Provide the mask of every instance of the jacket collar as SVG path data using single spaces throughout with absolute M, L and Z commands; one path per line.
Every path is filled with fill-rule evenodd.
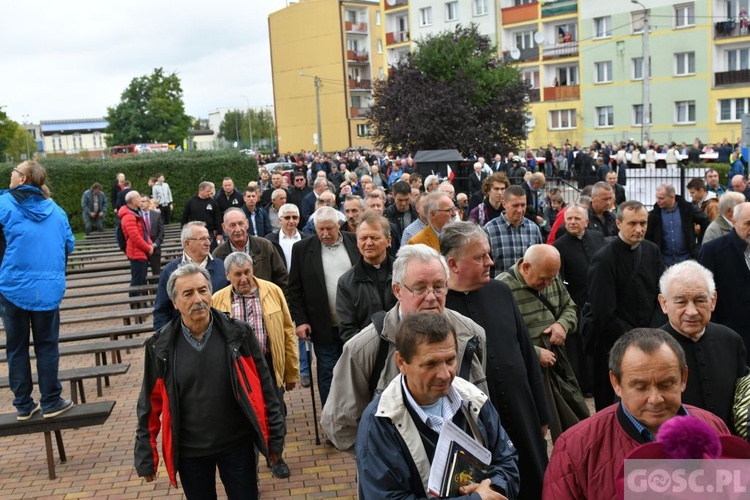
M 353 277 L 354 281 L 363 282 L 372 282 L 371 278 L 367 274 L 364 261 L 361 254 L 354 266 Z M 390 255 L 386 253 L 386 258 L 381 265 L 385 265 L 388 270 L 389 277 L 391 276 L 393 263 L 395 259 Z
M 213 323 L 213 334 L 219 334 L 230 348 L 238 347 L 244 341 L 245 333 L 233 328 L 232 321 L 228 315 L 212 307 L 211 311 Z M 166 358 L 169 352 L 173 347 L 179 333 L 181 333 L 181 316 L 177 316 L 164 326 L 153 336 L 152 347 L 161 358 Z

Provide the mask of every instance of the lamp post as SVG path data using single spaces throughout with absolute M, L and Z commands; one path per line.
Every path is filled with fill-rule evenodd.
M 316 107 L 317 123 L 318 137 L 318 151 L 323 152 L 322 130 L 321 121 L 321 111 L 319 98 L 320 90 L 320 86 L 321 80 L 318 76 L 308 75 L 303 72 L 299 72 L 300 76 L 313 78 L 314 82 L 315 89 Z
M 248 124 L 250 139 L 250 149 L 253 150 L 253 136 L 251 120 L 250 107 L 249 99 L 246 96 L 242 95 L 241 97 L 245 98 L 247 104 L 248 114 Z
M 649 36 L 650 26 L 647 7 L 637 0 L 631 0 L 631 3 L 639 5 L 643 10 L 642 52 L 643 62 L 643 119 L 641 144 L 644 145 L 650 140 L 650 80 L 651 76 L 650 67 L 650 53 Z

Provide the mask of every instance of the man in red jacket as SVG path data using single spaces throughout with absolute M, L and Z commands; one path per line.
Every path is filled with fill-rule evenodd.
M 679 343 L 668 333 L 655 329 L 642 328 L 629 331 L 618 339 L 609 354 L 610 382 L 621 402 L 613 404 L 564 432 L 555 444 L 544 479 L 543 499 L 555 500 L 612 499 L 617 497 L 615 478 L 629 452 L 642 444 L 654 441 L 661 425 L 676 415 L 689 415 L 707 423 L 722 436 L 730 433 L 723 421 L 708 411 L 681 403 L 681 395 L 686 386 L 688 372 L 685 355 Z
M 130 260 L 131 270 L 131 286 L 144 285 L 147 277 L 149 257 L 153 252 L 153 243 L 144 228 L 142 213 L 140 209 L 140 194 L 132 189 L 125 197 L 126 205 L 120 208 L 118 213 L 122 227 L 122 231 L 126 241 L 126 256 Z

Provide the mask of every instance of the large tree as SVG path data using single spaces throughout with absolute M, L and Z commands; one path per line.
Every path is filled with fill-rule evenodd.
M 29 160 L 37 150 L 37 146 L 32 135 L 28 131 L 25 127 L 9 118 L 5 112 L 0 107 L 0 161 L 20 161 L 22 157 L 29 154 Z
M 238 142 L 238 146 L 245 148 L 249 148 L 251 144 L 255 147 L 269 147 L 272 143 L 275 136 L 275 131 L 272 113 L 266 109 L 260 110 L 250 109 L 246 111 L 242 110 L 233 110 L 226 113 L 218 131 L 218 137 L 231 142 Z M 250 131 L 248 125 L 248 114 L 250 118 L 250 124 L 252 128 L 252 142 Z
M 488 155 L 516 148 L 526 138 L 526 119 L 528 87 L 517 69 L 499 60 L 489 38 L 478 33 L 476 24 L 465 27 L 458 25 L 454 31 L 427 37 L 417 43 L 417 48 L 394 68 L 387 79 L 375 84 L 369 118 L 372 125 L 371 133 L 375 144 L 382 148 L 406 151 L 415 151 L 423 149 L 457 149 L 465 154 L 476 153 Z
M 121 96 L 121 102 L 115 107 L 108 108 L 107 144 L 111 146 L 132 143 L 164 143 L 181 144 L 188 134 L 188 130 L 191 125 L 191 119 L 185 112 L 180 78 L 174 72 L 166 76 L 162 68 L 158 68 L 150 75 L 134 78 Z

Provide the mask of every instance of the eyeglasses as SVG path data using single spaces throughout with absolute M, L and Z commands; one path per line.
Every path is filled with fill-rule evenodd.
M 192 237 L 186 238 L 186 240 L 195 241 L 206 242 L 211 241 L 211 238 L 207 236 L 203 237 Z
M 441 212 L 448 212 L 452 215 L 455 215 L 457 212 L 457 210 L 454 206 L 453 208 L 445 209 L 437 209 L 434 211 Z
M 425 296 L 431 291 L 435 297 L 440 297 L 446 294 L 448 289 L 447 285 L 438 285 L 431 288 L 421 285 L 410 287 L 404 284 L 399 284 L 408 290 L 413 296 L 420 298 Z
M 294 179 L 296 181 L 294 182 L 303 181 L 306 179 L 302 178 L 298 178 Z
M 18 169 L 13 167 L 12 171 L 22 176 L 26 176 L 27 175 Z
M 280 217 L 284 220 L 298 220 L 299 218 L 299 216 L 293 215 L 289 216 L 286 216 Z

